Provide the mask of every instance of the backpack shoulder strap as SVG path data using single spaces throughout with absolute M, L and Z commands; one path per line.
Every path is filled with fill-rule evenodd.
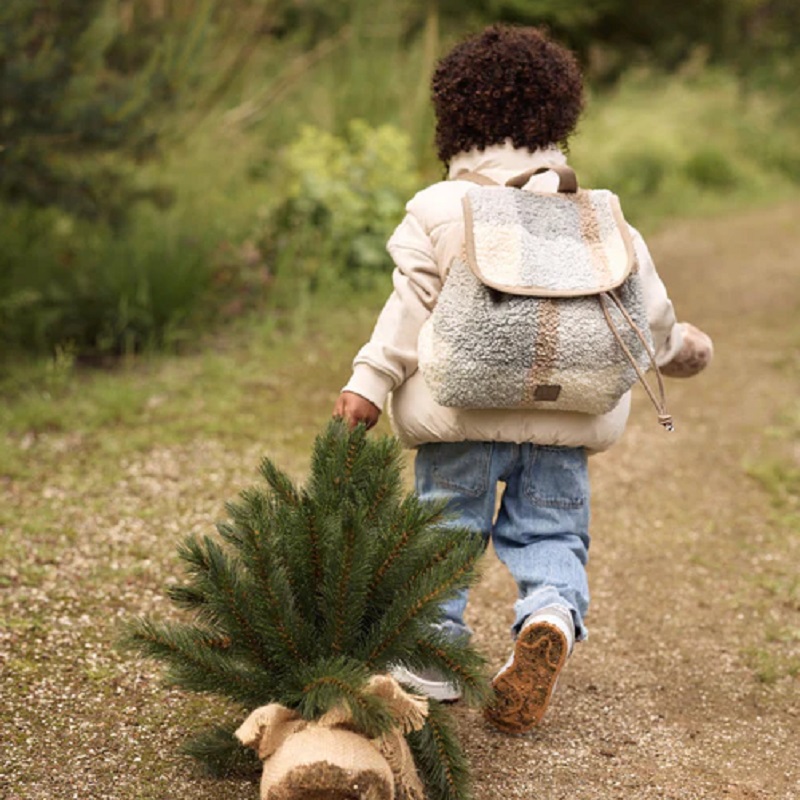
M 545 166 L 529 170 L 511 178 L 504 185 L 508 187 L 523 188 L 533 176 L 550 171 L 555 172 L 559 177 L 559 183 L 558 192 L 575 193 L 579 187 L 575 171 L 566 165 L 555 165 L 553 166 Z M 455 176 L 455 180 L 464 180 L 485 186 L 499 186 L 497 182 L 480 173 L 467 170 L 463 170 Z
M 463 170 L 455 176 L 455 180 L 464 180 L 485 186 L 496 186 L 500 185 L 495 181 L 488 177 L 480 173 L 467 170 Z
M 505 185 L 511 187 L 520 188 L 524 187 L 533 176 L 550 171 L 555 172 L 559 178 L 558 192 L 574 194 L 578 188 L 578 182 L 574 170 L 566 165 L 553 165 L 555 166 L 540 167 L 536 169 L 529 170 L 508 180 Z

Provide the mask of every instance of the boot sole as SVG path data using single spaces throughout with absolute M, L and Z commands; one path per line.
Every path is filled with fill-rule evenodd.
M 566 637 L 556 626 L 546 622 L 540 622 L 523 629 L 515 643 L 512 663 L 497 675 L 492 682 L 494 697 L 483 713 L 488 722 L 503 732 L 517 734 L 527 732 L 541 721 L 548 706 L 560 672 L 564 665 L 568 654 Z

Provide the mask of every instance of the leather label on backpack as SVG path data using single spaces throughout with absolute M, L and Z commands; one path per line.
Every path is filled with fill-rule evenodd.
M 534 401 L 553 402 L 557 400 L 561 392 L 561 385 L 556 385 L 541 384 L 536 386 L 533 395 Z

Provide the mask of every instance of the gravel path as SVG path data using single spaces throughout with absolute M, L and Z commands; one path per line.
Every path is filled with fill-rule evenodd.
M 677 226 L 652 241 L 652 249 L 681 315 L 712 333 L 718 352 L 709 374 L 668 387 L 679 432 L 668 437 L 655 422 L 643 395 L 623 444 L 593 461 L 592 634 L 570 660 L 544 723 L 532 736 L 509 737 L 491 731 L 474 710 L 455 708 L 463 740 L 473 764 L 477 800 L 508 798 L 591 800 L 631 799 L 798 800 L 800 796 L 800 680 L 785 671 L 759 682 L 750 656 L 772 642 L 782 658 L 800 656 L 800 607 L 796 587 L 800 544 L 782 529 L 766 493 L 746 472 L 770 443 L 766 432 L 790 406 L 800 386 L 797 364 L 785 365 L 800 343 L 797 206 Z M 30 477 L 0 478 L 2 562 L 0 569 L 0 796 L 3 800 L 256 798 L 258 789 L 252 781 L 214 781 L 200 776 L 175 750 L 191 728 L 204 727 L 231 712 L 220 704 L 163 689 L 152 666 L 132 661 L 112 648 L 121 621 L 141 612 L 171 613 L 161 587 L 179 575 L 174 542 L 190 531 L 209 532 L 225 501 L 253 482 L 254 468 L 265 451 L 302 478 L 306 458 L 288 450 L 277 432 L 236 453 L 216 439 L 124 453 L 112 474 L 99 474 L 77 434 L 11 438 L 6 445 L 28 450 L 32 462 L 48 464 L 47 480 L 32 468 Z M 506 660 L 514 588 L 501 566 L 490 556 L 469 609 L 478 644 L 496 668 Z M 776 590 L 794 577 L 794 594 Z
M 765 431 L 797 396 L 800 380 L 797 367 L 788 375 L 782 361 L 800 345 L 800 275 L 797 270 L 799 238 L 796 209 L 679 226 L 652 241 L 652 249 L 680 315 L 709 331 L 716 341 L 716 360 L 707 374 L 687 382 L 669 381 L 669 395 L 678 430 L 672 437 L 661 431 L 643 397 L 622 444 L 593 461 L 593 540 L 590 573 L 593 594 L 589 641 L 579 646 L 563 674 L 554 703 L 540 730 L 533 737 L 513 739 L 492 733 L 476 714 L 462 713 L 462 731 L 477 768 L 477 797 L 636 799 L 754 798 L 796 800 L 800 797 L 800 679 L 786 676 L 767 689 L 756 680 L 743 655 L 763 642 L 768 628 L 788 630 L 795 656 L 800 648 L 800 595 L 787 607 L 774 605 L 764 587 L 775 563 L 787 564 L 797 587 L 800 541 L 770 532 L 772 512 L 761 488 L 746 474 L 746 465 L 759 457 Z M 500 666 L 507 651 L 508 600 L 515 590 L 497 561 L 489 567 L 471 610 L 481 645 Z

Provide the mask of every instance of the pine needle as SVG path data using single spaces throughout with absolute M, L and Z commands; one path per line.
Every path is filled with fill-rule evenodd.
M 431 800 L 472 800 L 468 762 L 449 719 L 446 709 L 437 701 L 430 701 L 428 718 L 425 726 L 419 731 L 408 734 L 407 738 L 416 764 Z
M 402 662 L 416 668 L 437 667 L 463 689 L 467 701 L 478 701 L 486 694 L 482 659 L 465 641 L 449 642 L 436 628 L 442 601 L 474 580 L 474 564 L 484 551 L 481 538 L 447 525 L 441 505 L 421 503 L 414 494 L 402 495 L 402 455 L 397 440 L 368 438 L 363 425 L 350 432 L 341 421 L 333 421 L 316 439 L 308 484 L 300 489 L 268 458 L 262 462 L 260 472 L 265 484 L 242 492 L 238 500 L 227 504 L 229 519 L 217 525 L 215 538 L 190 536 L 178 548 L 188 576 L 185 584 L 168 588 L 169 600 L 192 616 L 192 623 L 159 622 L 146 618 L 130 623 L 125 641 L 139 653 L 164 663 L 167 681 L 186 690 L 216 694 L 252 708 L 278 702 L 312 721 L 328 713 L 350 720 L 353 729 L 374 738 L 396 725 L 385 700 L 367 692 L 369 678 Z M 443 710 L 433 703 L 426 728 L 410 737 L 418 767 L 425 776 L 431 800 L 468 800 L 468 774 L 465 760 Z M 227 729 L 218 728 L 196 737 L 184 748 L 215 774 L 228 774 L 253 761 Z
M 262 765 L 254 750 L 241 744 L 230 728 L 217 727 L 200 733 L 180 746 L 183 753 L 199 761 L 211 776 L 217 778 L 246 777 L 256 777 Z

